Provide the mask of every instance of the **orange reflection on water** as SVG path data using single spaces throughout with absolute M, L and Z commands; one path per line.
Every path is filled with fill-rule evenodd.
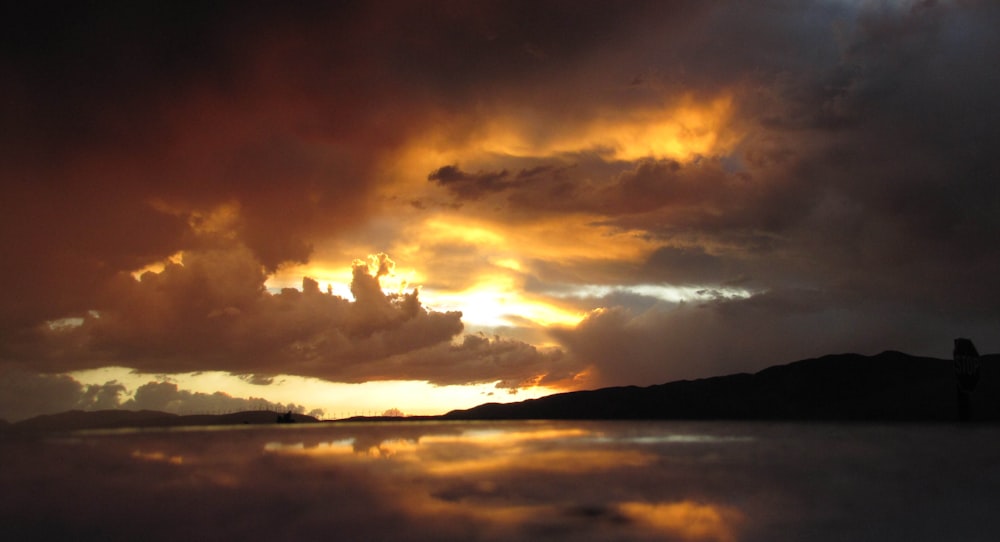
M 147 461 L 162 462 L 177 465 L 183 464 L 183 457 L 178 455 L 168 455 L 163 452 L 144 452 L 138 449 L 132 452 L 131 456 L 134 458 Z
M 323 442 L 314 445 L 308 446 L 301 442 L 292 444 L 288 444 L 277 442 L 269 442 L 264 447 L 265 452 L 277 453 L 282 455 L 323 456 L 342 456 L 349 457 L 354 454 L 354 449 L 350 440 L 337 440 L 339 441 Z
M 12 469 L 0 470 L 0 482 L 19 489 L 19 498 L 7 500 L 32 517 L 61 516 L 70 527 L 114 529 L 122 515 L 163 530 L 162 540 L 180 539 L 195 531 L 208 533 L 212 539 L 319 539 L 331 532 L 345 533 L 349 539 L 422 541 L 597 540 L 675 540 L 728 542 L 738 539 L 749 525 L 724 495 L 717 498 L 702 483 L 702 475 L 692 472 L 707 448 L 742 445 L 729 440 L 718 444 L 652 426 L 596 423 L 532 422 L 454 423 L 320 424 L 284 427 L 88 434 L 45 445 L 39 453 L 21 453 L 25 449 L 0 445 L 0 455 Z M 40 498 L 24 500 L 37 486 L 51 489 Z M 91 498 L 77 498 L 86 489 Z M 36 473 L 25 478 L 19 471 Z
M 534 450 L 517 447 L 506 449 L 499 448 L 479 451 L 479 456 L 441 461 L 424 462 L 423 468 L 427 473 L 452 476 L 510 470 L 539 470 L 552 473 L 573 474 L 581 474 L 593 471 L 624 467 L 640 467 L 649 464 L 655 457 L 633 450 L 624 451 L 604 450 Z
M 562 441 L 594 436 L 591 432 L 578 428 L 546 429 L 532 431 L 474 430 L 457 435 L 429 435 L 414 439 L 384 439 L 376 443 L 362 444 L 351 439 L 327 442 L 305 447 L 304 443 L 287 444 L 272 442 L 265 445 L 265 451 L 285 455 L 295 455 L 353 460 L 391 459 L 395 462 L 409 464 L 425 475 L 450 476 L 508 470 L 542 470 L 561 473 L 578 473 L 615 468 L 646 466 L 656 457 L 636 449 L 622 450 L 587 448 L 563 448 L 533 447 L 532 443 Z
M 458 442 L 487 444 L 495 446 L 510 446 L 531 441 L 577 438 L 595 435 L 592 431 L 576 428 L 541 428 L 536 430 L 526 431 L 514 431 L 497 429 L 468 431 L 458 435 L 432 435 L 421 439 L 426 443 L 454 443 Z
M 0 540 L 63 540 L 78 532 L 94 540 L 132 540 L 139 532 L 147 540 L 322 540 L 334 533 L 349 540 L 394 540 L 402 542 L 506 542 L 516 540 L 570 542 L 617 540 L 646 541 L 733 542 L 739 540 L 867 540 L 980 539 L 996 507 L 995 489 L 983 471 L 994 464 L 998 430 L 987 427 L 958 432 L 948 426 L 866 426 L 708 422 L 415 422 L 410 423 L 336 424 L 201 429 L 0 436 Z M 929 496 L 916 492 L 912 472 L 924 472 L 940 491 Z M 969 457 L 962 463 L 948 461 L 956 440 Z M 899 458 L 914 448 L 924 454 L 899 466 Z M 969 506 L 952 507 L 961 489 Z
M 679 537 L 683 540 L 698 541 L 734 542 L 737 540 L 735 526 L 743 520 L 743 514 L 734 508 L 688 501 L 661 503 L 627 502 L 619 506 L 624 515 L 672 536 Z
M 265 447 L 266 453 L 317 460 L 313 468 L 344 467 L 364 472 L 387 500 L 408 517 L 435 518 L 442 524 L 475 524 L 487 537 L 506 539 L 535 530 L 614 537 L 624 534 L 634 540 L 657 540 L 665 536 L 672 540 L 729 542 L 736 540 L 736 530 L 744 516 L 736 508 L 690 500 L 640 500 L 626 495 L 610 496 L 601 481 L 641 480 L 660 467 L 658 454 L 642 446 L 620 446 L 599 431 L 584 427 L 525 423 L 507 426 L 470 426 L 458 431 L 430 431 L 403 436 L 387 430 L 375 439 L 363 427 L 349 428 L 355 436 L 313 444 L 270 442 Z M 547 498 L 531 497 L 535 493 L 542 495 L 563 487 Z

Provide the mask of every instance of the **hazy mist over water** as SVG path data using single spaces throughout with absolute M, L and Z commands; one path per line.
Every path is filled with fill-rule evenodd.
M 1000 426 L 747 423 L 709 422 L 429 422 L 201 428 L 194 430 L 84 432 L 60 436 L 0 438 L 0 538 L 7 540 L 313 540 L 679 540 L 683 541 L 804 540 L 995 540 L 1000 499 Z

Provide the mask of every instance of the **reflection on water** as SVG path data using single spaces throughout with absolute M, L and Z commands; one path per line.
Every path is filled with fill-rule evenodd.
M 545 499 L 531 498 L 526 489 L 542 480 L 548 485 L 567 482 L 577 486 L 613 471 L 619 475 L 646 469 L 657 462 L 659 455 L 640 448 L 624 448 L 611 445 L 615 441 L 592 428 L 564 427 L 507 425 L 487 428 L 474 426 L 457 433 L 438 434 L 434 432 L 411 438 L 387 438 L 376 443 L 370 440 L 341 439 L 324 442 L 267 442 L 266 452 L 287 456 L 308 457 L 315 461 L 338 465 L 363 463 L 370 474 L 409 482 L 407 490 L 397 495 L 397 503 L 413 516 L 426 515 L 473 518 L 487 531 L 514 533 L 521 524 L 545 527 L 555 535 L 562 528 L 571 530 L 571 523 L 601 522 L 614 524 L 619 532 L 629 531 L 638 536 L 659 531 L 688 540 L 733 540 L 733 525 L 741 517 L 735 511 L 710 504 L 684 501 L 665 503 L 623 502 L 590 497 L 581 503 L 579 489 L 558 496 L 550 493 Z
M 998 503 L 1000 430 L 992 427 L 912 426 L 862 426 L 731 423 L 520 422 L 490 423 L 331 424 L 197 431 L 124 432 L 0 440 L 0 539 L 149 540 L 203 539 L 502 540 L 668 540 L 691 541 L 788 540 L 992 540 L 995 533 L 990 526 Z

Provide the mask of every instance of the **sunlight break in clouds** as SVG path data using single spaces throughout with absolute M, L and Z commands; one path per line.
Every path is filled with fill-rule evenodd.
M 563 123 L 555 122 L 545 126 L 537 126 L 529 115 L 499 112 L 487 120 L 477 139 L 467 142 L 464 148 L 450 149 L 445 153 L 457 156 L 481 154 L 520 157 L 526 156 L 543 157 L 594 151 L 610 160 L 630 161 L 645 158 L 666 158 L 687 161 L 698 155 L 725 154 L 737 137 L 722 133 L 731 114 L 732 100 L 728 95 L 710 99 L 701 104 L 694 96 L 687 95 L 664 107 L 626 110 L 614 109 L 593 111 L 591 118 L 562 119 Z
M 337 419 L 360 415 L 379 415 L 391 408 L 397 408 L 407 415 L 436 415 L 458 408 L 469 408 L 485 402 L 530 399 L 550 394 L 557 390 L 544 387 L 523 387 L 515 391 L 498 389 L 495 383 L 468 385 L 436 385 L 423 381 L 383 381 L 348 384 L 290 375 L 272 375 L 268 384 L 254 384 L 252 380 L 220 371 L 173 374 L 166 380 L 164 375 L 138 373 L 128 368 L 105 368 L 69 373 L 80 389 L 75 395 L 67 390 L 74 387 L 67 382 L 33 383 L 31 392 L 26 394 L 4 387 L 6 397 L 1 406 L 8 406 L 6 420 L 14 421 L 36 414 L 31 408 L 41 408 L 50 392 L 62 394 L 66 399 L 57 403 L 62 409 L 120 408 L 129 404 L 137 390 L 144 385 L 166 381 L 175 384 L 179 389 L 175 410 L 170 404 L 158 404 L 159 408 L 176 413 L 228 412 L 234 410 L 269 408 L 282 410 L 289 405 L 299 405 L 302 413 L 323 412 L 312 414 L 325 419 Z M 114 400 L 100 401 L 99 392 L 116 392 Z M 227 390 L 228 398 L 213 397 L 218 390 Z M 154 408 L 150 403 L 142 403 L 142 408 Z
M 982 351 L 995 351 L 1000 267 L 1000 196 L 995 123 L 1000 66 L 987 52 L 1000 50 L 1000 6 L 995 2 L 693 2 L 389 2 L 374 4 L 107 5 L 81 4 L 60 11 L 38 2 L 7 3 L 1 11 L 0 249 L 0 380 L 27 382 L 12 372 L 50 378 L 72 401 L 81 388 L 58 377 L 84 370 L 118 366 L 146 375 L 185 375 L 177 390 L 269 398 L 279 387 L 237 393 L 241 375 L 262 382 L 284 374 L 346 386 L 408 381 L 432 391 L 437 386 L 563 389 L 623 384 L 645 385 L 752 370 L 833 352 L 877 353 L 887 349 L 947 358 L 952 337 L 974 337 Z M 349 263 L 380 252 L 400 263 L 394 270 Z M 228 382 L 196 376 L 209 371 L 230 375 Z
M 211 394 L 215 386 L 252 397 L 259 392 L 318 407 L 332 415 L 380 412 L 397 406 L 412 414 L 432 414 L 485 401 L 497 388 L 525 392 L 524 397 L 536 397 L 552 390 L 540 384 L 574 376 L 570 360 L 551 365 L 559 354 L 513 340 L 462 334 L 461 312 L 427 310 L 416 292 L 385 293 L 379 281 L 394 274 L 396 263 L 383 253 L 354 261 L 350 289 L 351 300 L 321 291 L 318 282 L 305 277 L 301 289 L 284 288 L 274 293 L 263 289 L 264 274 L 246 251 L 237 250 L 190 253 L 166 264 L 160 272 L 150 270 L 122 284 L 131 289 L 129 305 L 112 306 L 61 325 L 48 324 L 37 332 L 62 345 L 60 349 L 25 352 L 54 366 L 70 369 L 96 368 L 106 364 L 127 364 L 141 374 L 73 373 L 84 384 L 94 387 L 108 381 L 131 383 L 124 393 L 147 388 L 152 372 L 174 374 L 178 383 L 197 392 Z M 201 294 L 180 304 L 184 297 L 164 295 L 195 286 Z M 163 409 L 175 411 L 170 402 L 164 402 Z

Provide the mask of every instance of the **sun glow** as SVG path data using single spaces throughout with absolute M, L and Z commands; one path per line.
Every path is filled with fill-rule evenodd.
M 722 96 L 704 104 L 696 104 L 692 98 L 686 97 L 678 107 L 659 112 L 638 112 L 631 115 L 622 124 L 598 123 L 598 133 L 607 133 L 609 140 L 614 142 L 614 158 L 634 161 L 646 157 L 665 158 L 687 161 L 699 155 L 719 154 L 734 142 L 734 137 L 722 137 L 724 126 L 730 118 L 732 101 L 731 96 Z
M 540 157 L 583 152 L 595 152 L 612 160 L 634 160 L 642 158 L 667 158 L 686 162 L 697 156 L 722 153 L 736 141 L 736 134 L 724 135 L 732 113 L 732 97 L 726 94 L 702 102 L 691 96 L 684 96 L 659 108 L 645 108 L 628 110 L 612 109 L 595 112 L 591 118 L 573 122 L 567 128 L 555 133 L 545 130 L 540 131 L 524 114 L 499 114 L 493 118 L 477 133 L 479 137 L 469 143 L 470 149 L 464 149 L 466 155 L 472 150 L 495 155 Z
M 427 181 L 427 174 L 445 164 L 499 155 L 543 158 L 582 152 L 596 153 L 607 160 L 634 160 L 641 157 L 666 158 L 684 161 L 725 149 L 732 139 L 725 135 L 733 107 L 730 95 L 701 100 L 688 96 L 670 100 L 657 108 L 591 111 L 590 116 L 565 124 L 555 123 L 540 131 L 532 115 L 498 113 L 459 138 L 445 126 L 401 150 L 394 161 L 384 163 L 386 183 L 382 187 L 387 212 L 367 230 L 356 232 L 350 242 L 318 247 L 308 263 L 282 266 L 264 284 L 272 295 L 284 288 L 302 289 L 304 276 L 318 282 L 320 290 L 351 300 L 352 260 L 383 251 L 397 262 L 381 270 L 369 266 L 386 295 L 418 290 L 423 308 L 433 311 L 460 311 L 467 332 L 509 329 L 537 330 L 552 326 L 571 327 L 581 323 L 587 311 L 577 304 L 581 296 L 601 295 L 599 289 L 585 287 L 570 294 L 526 289 L 527 282 L 542 280 L 557 287 L 560 280 L 575 282 L 577 277 L 562 277 L 564 267 L 586 262 L 590 268 L 644 261 L 658 245 L 641 233 L 603 224 L 603 216 L 585 213 L 538 216 L 520 222 L 509 217 L 492 218 L 489 213 L 472 214 L 441 203 L 440 188 Z M 235 382 L 225 388 L 240 396 L 266 393 L 270 400 L 293 402 L 325 410 L 329 418 L 360 413 L 377 414 L 394 407 L 408 414 L 434 414 L 487 401 L 496 390 L 493 384 L 439 387 L 423 382 L 374 382 L 363 384 L 332 384 L 296 377 L 281 377 L 282 384 L 269 385 L 267 390 L 247 388 Z M 224 206 L 201 218 L 197 226 L 213 231 L 226 229 L 240 209 Z M 655 297 L 685 299 L 700 296 L 695 291 L 653 291 Z M 559 390 L 536 387 L 519 391 L 518 399 L 542 396 Z M 161 272 L 167 261 L 136 271 L 136 278 L 146 271 Z M 178 379 L 181 385 L 213 381 L 203 377 Z M 395 403 L 373 403 L 371 397 L 392 397 Z M 329 402 L 335 388 L 338 402 Z M 180 263 L 180 253 L 169 261 Z M 550 262 L 542 269 L 538 262 Z
M 645 158 L 666 159 L 688 162 L 704 156 L 723 156 L 731 153 L 744 135 L 736 121 L 733 93 L 727 91 L 711 96 L 663 96 L 657 105 L 595 109 L 571 118 L 553 118 L 543 111 L 526 110 L 522 108 L 497 108 L 482 112 L 474 119 L 445 115 L 396 153 L 393 159 L 385 162 L 380 173 L 386 181 L 382 188 L 382 198 L 387 202 L 435 200 L 435 188 L 426 180 L 429 173 L 449 164 L 461 164 L 466 170 L 478 165 L 496 164 L 498 158 L 557 159 L 592 153 L 607 161 L 632 161 Z
M 502 246 L 506 241 L 505 236 L 499 232 L 484 225 L 466 220 L 458 221 L 441 216 L 429 220 L 423 223 L 421 229 L 423 233 L 422 236 L 437 242 L 448 241 L 458 241 L 471 244 L 490 246 Z
M 413 238 L 408 252 L 419 260 L 421 247 L 455 243 L 472 245 L 490 265 L 523 272 L 525 266 L 523 262 L 535 259 L 562 261 L 569 260 L 642 260 L 660 245 L 639 232 L 600 224 L 601 216 L 589 214 L 564 215 L 515 225 L 491 223 L 485 220 L 441 213 L 411 229 L 410 233 Z M 418 262 L 405 262 L 410 266 Z
M 321 291 L 328 292 L 345 299 L 354 299 L 350 287 L 352 276 L 352 268 L 348 266 L 338 266 L 322 261 L 315 261 L 308 264 L 284 266 L 266 279 L 265 286 L 269 292 L 276 293 L 285 288 L 301 289 L 303 278 L 307 277 L 318 282 Z M 380 276 L 379 281 L 383 291 L 387 293 L 399 293 L 410 292 L 415 288 L 419 288 L 424 280 L 423 275 L 415 268 L 409 266 L 404 269 L 395 269 L 390 273 Z
M 183 252 L 178 252 L 161 261 L 151 263 L 131 273 L 136 280 L 140 280 L 143 274 L 148 272 L 152 272 L 157 274 L 162 273 L 168 264 L 174 264 L 183 265 Z
M 564 390 L 543 386 L 527 386 L 514 393 L 497 389 L 495 383 L 438 386 L 424 381 L 377 381 L 358 384 L 338 383 L 292 375 L 274 375 L 272 383 L 267 385 L 254 384 L 235 375 L 221 371 L 204 371 L 196 373 L 171 374 L 168 381 L 176 383 L 179 389 L 195 393 L 214 394 L 223 388 L 231 397 L 250 398 L 266 397 L 267 401 L 285 404 L 291 403 L 304 406 L 307 412 L 316 409 L 323 411 L 322 418 L 335 419 L 366 415 L 375 416 L 395 407 L 407 415 L 440 415 L 457 408 L 469 408 L 486 402 L 533 399 Z M 122 384 L 126 388 L 122 400 L 130 399 L 139 387 L 150 382 L 164 381 L 165 376 L 137 372 L 125 367 L 105 367 L 105 368 L 72 372 L 70 376 L 84 385 L 100 385 L 112 381 Z
M 587 225 L 594 218 L 589 216 L 567 221 L 540 221 L 514 227 L 442 213 L 437 213 L 410 227 L 403 237 L 406 241 L 391 246 L 387 251 L 397 265 L 378 280 L 386 293 L 408 292 L 417 289 L 424 307 L 437 311 L 462 311 L 465 324 L 486 328 L 524 324 L 572 326 L 580 322 L 586 313 L 555 297 L 525 292 L 524 281 L 532 272 L 530 260 L 572 260 L 602 258 L 637 260 L 644 257 L 656 247 L 640 236 L 607 227 Z M 267 286 L 273 293 L 283 288 L 301 288 L 303 275 L 318 281 L 321 289 L 350 300 L 351 267 L 329 264 L 333 256 L 318 255 L 310 264 L 284 267 L 268 279 Z M 461 282 L 452 279 L 454 269 L 461 269 Z
M 502 276 L 495 276 L 466 290 L 451 292 L 445 291 L 425 290 L 423 296 L 427 304 L 439 310 L 460 310 L 463 314 L 463 321 L 472 325 L 486 327 L 496 327 L 522 324 L 525 320 L 544 326 L 559 325 L 572 326 L 580 322 L 585 316 L 585 312 L 566 309 L 540 299 L 534 299 L 522 293 L 514 286 L 512 277 Z

